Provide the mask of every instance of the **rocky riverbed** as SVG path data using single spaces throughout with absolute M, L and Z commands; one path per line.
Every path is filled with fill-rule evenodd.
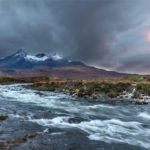
M 126 99 L 122 100 L 125 103 L 114 100 L 109 104 L 110 100 L 106 99 L 102 99 L 101 102 L 93 102 L 82 99 L 80 99 L 64 94 L 54 92 L 40 91 L 27 89 L 21 84 L 15 84 L 11 85 L 0 85 L 0 116 L 4 116 L 0 120 L 0 149 L 3 150 L 70 150 L 124 150 L 146 150 L 150 149 L 150 127 L 149 123 L 150 119 L 150 105 L 137 105 L 130 103 L 128 103 Z

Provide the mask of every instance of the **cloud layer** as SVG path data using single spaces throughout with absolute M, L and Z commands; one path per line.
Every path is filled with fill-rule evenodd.
M 6 0 L 0 0 L 0 56 L 6 56 L 21 48 L 33 53 L 41 52 L 52 53 L 58 52 L 65 57 L 76 60 L 81 60 L 88 64 L 103 68 L 124 72 L 141 73 L 143 74 L 150 73 L 150 66 L 149 68 L 150 60 L 150 11 L 149 7 L 150 5 L 150 1 L 146 0 L 128 0 L 124 1 L 118 0 Z

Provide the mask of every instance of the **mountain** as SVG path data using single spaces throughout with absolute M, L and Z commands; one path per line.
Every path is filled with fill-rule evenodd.
M 20 50 L 18 51 L 14 54 L 10 56 L 0 59 L 0 68 L 3 69 L 32 69 L 38 67 L 44 67 L 42 66 L 51 68 L 54 67 L 60 67 L 68 65 L 70 62 L 68 60 L 64 59 L 57 55 L 49 56 L 47 56 L 43 53 L 38 54 L 34 56 L 35 55 L 30 55 L 23 51 L 24 50 Z
M 47 55 L 43 53 L 40 53 L 36 55 L 31 55 L 22 50 L 20 50 L 15 53 L 9 56 L 0 59 L 0 76 L 21 76 L 25 77 L 38 76 L 48 76 L 54 78 L 54 77 L 58 78 L 62 78 L 87 79 L 109 78 L 118 78 L 128 76 L 128 74 L 119 73 L 112 71 L 108 71 L 89 66 L 81 62 L 77 61 L 71 61 L 67 59 L 65 59 L 56 54 L 54 55 Z

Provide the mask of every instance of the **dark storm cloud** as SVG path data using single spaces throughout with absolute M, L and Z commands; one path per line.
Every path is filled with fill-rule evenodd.
M 149 68 L 150 64 L 149 66 L 150 62 L 150 58 L 149 53 L 144 53 L 146 54 L 137 54 L 131 55 L 127 57 L 125 57 L 121 60 L 120 67 L 119 65 L 118 70 L 122 70 L 121 71 L 134 73 L 136 70 L 138 73 L 138 69 L 139 70 L 141 74 L 149 74 L 150 72 L 150 66 Z
M 148 39 L 150 24 L 150 9 L 149 11 L 150 2 L 146 0 L 128 0 L 124 1 L 120 0 L 0 0 L 0 56 L 8 55 L 21 48 L 26 50 L 31 53 L 42 52 L 52 53 L 56 52 L 66 57 L 76 60 L 81 60 L 91 65 L 108 69 L 126 72 L 138 72 L 145 73 L 150 72 L 146 70 L 147 66 L 148 66 L 150 54 L 149 47 L 150 38 Z

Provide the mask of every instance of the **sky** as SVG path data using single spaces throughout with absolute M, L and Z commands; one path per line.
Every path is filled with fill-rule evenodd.
M 29 53 L 33 54 L 41 52 L 48 53 L 56 53 L 64 57 L 74 60 L 78 60 L 95 67 L 121 72 L 150 74 L 150 1 L 148 0 L 0 0 L 0 58 L 11 54 L 15 52 L 19 49 L 23 49 Z

